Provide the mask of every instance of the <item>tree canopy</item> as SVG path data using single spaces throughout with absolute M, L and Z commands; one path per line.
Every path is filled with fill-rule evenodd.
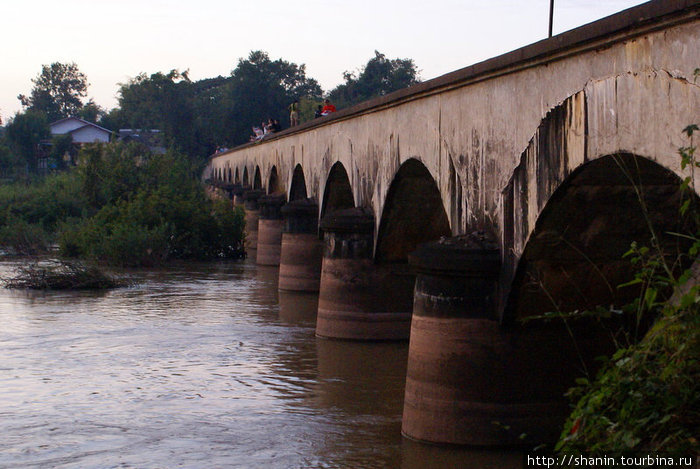
M 7 126 L 6 131 L 6 137 L 15 154 L 22 157 L 30 170 L 35 170 L 37 165 L 37 147 L 41 141 L 50 137 L 50 132 L 45 114 L 38 111 L 30 110 L 25 113 L 17 113 Z
M 106 115 L 101 122 L 106 128 L 149 128 L 162 130 L 170 143 L 191 156 L 205 156 L 212 153 L 218 145 L 233 146 L 247 141 L 253 125 L 258 125 L 269 118 L 278 119 L 285 126 L 289 124 L 287 107 L 293 100 L 308 96 L 319 100 L 323 92 L 315 79 L 306 78 L 305 65 L 298 65 L 281 59 L 271 60 L 265 51 L 252 51 L 247 59 L 240 59 L 230 76 L 205 79 L 194 82 L 189 79 L 187 72 L 172 70 L 168 73 L 141 74 L 119 87 L 119 107 Z
M 187 73 L 174 69 L 166 74 L 159 72 L 149 75 L 143 73 L 120 85 L 118 102 L 119 106 L 105 117 L 102 122 L 105 126 L 114 130 L 121 128 L 146 129 L 157 129 L 162 131 L 168 140 L 168 144 L 178 147 L 184 152 L 194 155 L 199 154 L 201 150 L 198 144 L 193 123 L 197 112 L 193 104 L 193 87 Z
M 83 106 L 82 98 L 87 97 L 88 78 L 80 71 L 75 63 L 64 64 L 59 62 L 55 62 L 49 65 L 43 65 L 40 74 L 32 80 L 34 84 L 30 96 L 20 94 L 18 98 L 22 104 L 31 110 L 45 113 L 50 122 L 75 115 Z
M 307 96 L 319 99 L 323 93 L 316 79 L 306 78 L 305 64 L 299 65 L 280 59 L 272 61 L 265 51 L 252 51 L 247 59 L 240 59 L 225 87 L 223 97 L 227 112 L 225 121 L 231 133 L 227 140 L 232 144 L 239 144 L 247 141 L 253 125 L 258 125 L 264 120 L 271 118 L 280 120 L 283 126 L 289 126 L 289 114 L 287 107 L 296 99 Z
M 415 84 L 419 82 L 418 71 L 413 59 L 387 59 L 385 55 L 375 50 L 375 56 L 369 60 L 365 66 L 357 72 L 344 72 L 345 83 L 339 85 L 329 92 L 329 98 L 339 107 L 347 107 L 375 97 L 384 95 Z
M 248 141 L 252 127 L 270 119 L 278 119 L 283 128 L 289 125 L 289 104 L 299 99 L 299 113 L 303 120 L 311 119 L 324 94 L 317 80 L 306 76 L 306 66 L 281 59 L 272 60 L 266 51 L 254 50 L 245 58 L 240 58 L 229 75 L 192 81 L 186 71 L 172 70 L 168 72 L 142 73 L 119 86 L 117 107 L 106 113 L 91 100 L 84 104 L 88 85 L 86 76 L 79 71 L 76 63 L 43 65 L 41 73 L 32 81 L 34 85 L 29 96 L 18 95 L 27 112 L 15 116 L 14 130 L 8 129 L 8 145 L 18 157 L 21 152 L 33 170 L 35 157 L 29 157 L 39 138 L 47 139 L 47 133 L 38 129 L 46 124 L 65 117 L 76 116 L 115 131 L 123 128 L 160 130 L 165 139 L 164 144 L 201 161 L 218 147 L 231 147 Z M 376 50 L 374 56 L 356 72 L 344 72 L 344 82 L 329 92 L 328 97 L 341 108 L 412 85 L 419 81 L 416 67 L 412 59 L 390 59 Z

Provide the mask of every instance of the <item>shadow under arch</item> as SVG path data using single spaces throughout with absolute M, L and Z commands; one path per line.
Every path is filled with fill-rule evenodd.
M 255 190 L 262 190 L 262 182 L 261 177 L 260 168 L 261 167 L 257 166 L 256 167 L 253 180 L 253 184 L 252 189 Z
M 292 180 L 289 193 L 289 202 L 293 201 L 307 198 L 307 190 L 304 173 L 302 168 L 300 164 L 297 164 L 294 169 Z
M 326 182 L 321 210 L 321 218 L 334 211 L 355 207 L 355 202 L 347 171 L 341 162 L 336 162 L 331 168 Z
M 379 226 L 375 255 L 376 263 L 406 263 L 410 252 L 414 251 L 419 244 L 438 239 L 443 236 L 449 237 L 451 233 L 449 223 L 438 187 L 429 170 L 418 160 L 413 158 L 404 162 L 395 175 L 387 194 Z
M 241 183 L 240 175 L 238 166 L 235 168 L 234 179 L 234 183 L 237 184 Z
M 242 181 L 242 185 L 245 187 L 250 187 L 250 183 L 249 179 L 248 168 L 246 167 L 244 167 Z
M 626 152 L 600 158 L 580 166 L 557 188 L 540 213 L 519 259 L 504 311 L 504 323 L 512 323 L 518 319 L 551 311 L 591 310 L 598 306 L 620 306 L 630 302 L 640 294 L 638 286 L 617 287 L 633 279 L 634 266 L 623 256 L 630 248 L 632 242 L 651 247 L 656 239 L 669 264 L 678 267 L 689 247 L 689 241 L 672 233 L 696 233 L 691 217 L 680 216 L 681 195 L 681 181 L 675 173 L 649 159 Z
M 232 173 L 232 169 L 233 168 L 229 167 L 227 173 L 227 179 L 229 183 L 232 183 L 233 181 Z
M 281 192 L 279 185 L 279 179 L 276 166 L 272 166 L 268 180 L 267 189 L 267 194 L 269 195 L 273 194 L 277 194 Z

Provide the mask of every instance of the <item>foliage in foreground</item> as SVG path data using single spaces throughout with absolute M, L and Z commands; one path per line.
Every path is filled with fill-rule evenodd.
M 571 397 L 579 399 L 565 426 L 557 450 L 566 453 L 581 453 L 590 454 L 636 452 L 675 452 L 687 454 L 700 448 L 697 440 L 700 430 L 700 292 L 696 284 L 689 293 L 683 296 L 680 306 L 667 308 L 640 344 L 617 351 L 607 365 L 601 370 L 593 383 L 586 382 L 571 391 Z
M 53 261 L 49 262 L 37 262 L 27 265 L 18 266 L 14 275 L 10 277 L 0 278 L 0 282 L 7 288 L 24 289 L 51 289 L 55 290 L 68 289 L 107 289 L 126 286 L 127 283 L 110 276 L 94 265 L 87 265 L 80 262 Z
M 565 454 L 673 453 L 680 455 L 696 454 L 700 448 L 700 297 L 700 268 L 696 265 L 676 276 L 666 261 L 658 245 L 647 248 L 634 245 L 628 254 L 639 269 L 633 282 L 642 286 L 642 293 L 635 303 L 641 314 L 657 316 L 657 320 L 639 343 L 618 350 L 605 364 L 592 382 L 582 378 L 568 393 L 576 404 L 565 425 L 556 450 Z M 680 215 L 694 218 L 696 227 L 700 226 L 700 214 L 692 171 L 682 182 L 681 187 L 688 196 L 679 208 Z M 700 167 L 694 157 L 693 134 L 699 127 L 692 125 L 684 130 L 691 140 L 690 146 L 679 149 L 682 169 Z M 697 264 L 700 250 L 700 233 L 682 233 L 677 235 L 691 241 L 687 262 Z M 675 290 L 674 296 L 667 302 L 660 293 L 671 285 Z

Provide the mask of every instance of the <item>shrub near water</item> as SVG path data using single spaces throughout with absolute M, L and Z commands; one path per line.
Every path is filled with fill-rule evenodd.
M 0 227 L 0 246 L 3 246 L 9 253 L 20 256 L 35 255 L 46 252 L 49 245 L 49 236 L 40 224 L 30 224 L 21 219 L 10 219 L 8 223 Z
M 136 157 L 125 147 L 127 165 L 114 159 L 120 156 L 119 147 L 111 146 L 104 150 L 96 146 L 83 155 L 86 160 L 83 187 L 88 201 L 99 208 L 93 216 L 76 225 L 63 225 L 59 241 L 62 254 L 70 256 L 94 258 L 111 264 L 129 266 L 148 266 L 160 264 L 170 259 L 210 259 L 220 257 L 240 257 L 242 253 L 243 212 L 239 209 L 234 212 L 226 202 L 213 202 L 207 198 L 201 185 L 194 177 L 195 173 L 185 158 L 174 153 Z
M 0 185 L 0 244 L 7 252 L 20 255 L 33 255 L 46 251 L 51 241 L 51 235 L 61 223 L 71 218 L 80 218 L 85 212 L 87 206 L 79 190 L 79 179 L 77 174 L 64 173 L 50 176 L 32 183 L 16 183 Z

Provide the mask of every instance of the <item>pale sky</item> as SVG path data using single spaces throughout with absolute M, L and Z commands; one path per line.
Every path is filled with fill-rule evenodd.
M 279 0 L 0 0 L 0 30 L 3 36 L 0 52 L 0 114 L 4 122 L 21 108 L 17 94 L 29 94 L 42 65 L 54 62 L 75 62 L 89 80 L 88 96 L 105 109 L 116 107 L 118 85 L 141 73 L 189 69 L 192 80 L 231 74 L 240 57 L 247 57 L 251 50 L 265 50 L 273 60 L 280 58 L 307 66 L 307 75 L 317 79 L 326 92 L 342 82 L 342 73 L 362 67 L 377 49 L 389 58 L 412 58 L 415 62 L 424 81 L 546 38 L 548 31 L 549 0 L 402 0 L 308 0 L 283 2 Z M 555 0 L 554 35 L 642 3 L 633 0 Z

